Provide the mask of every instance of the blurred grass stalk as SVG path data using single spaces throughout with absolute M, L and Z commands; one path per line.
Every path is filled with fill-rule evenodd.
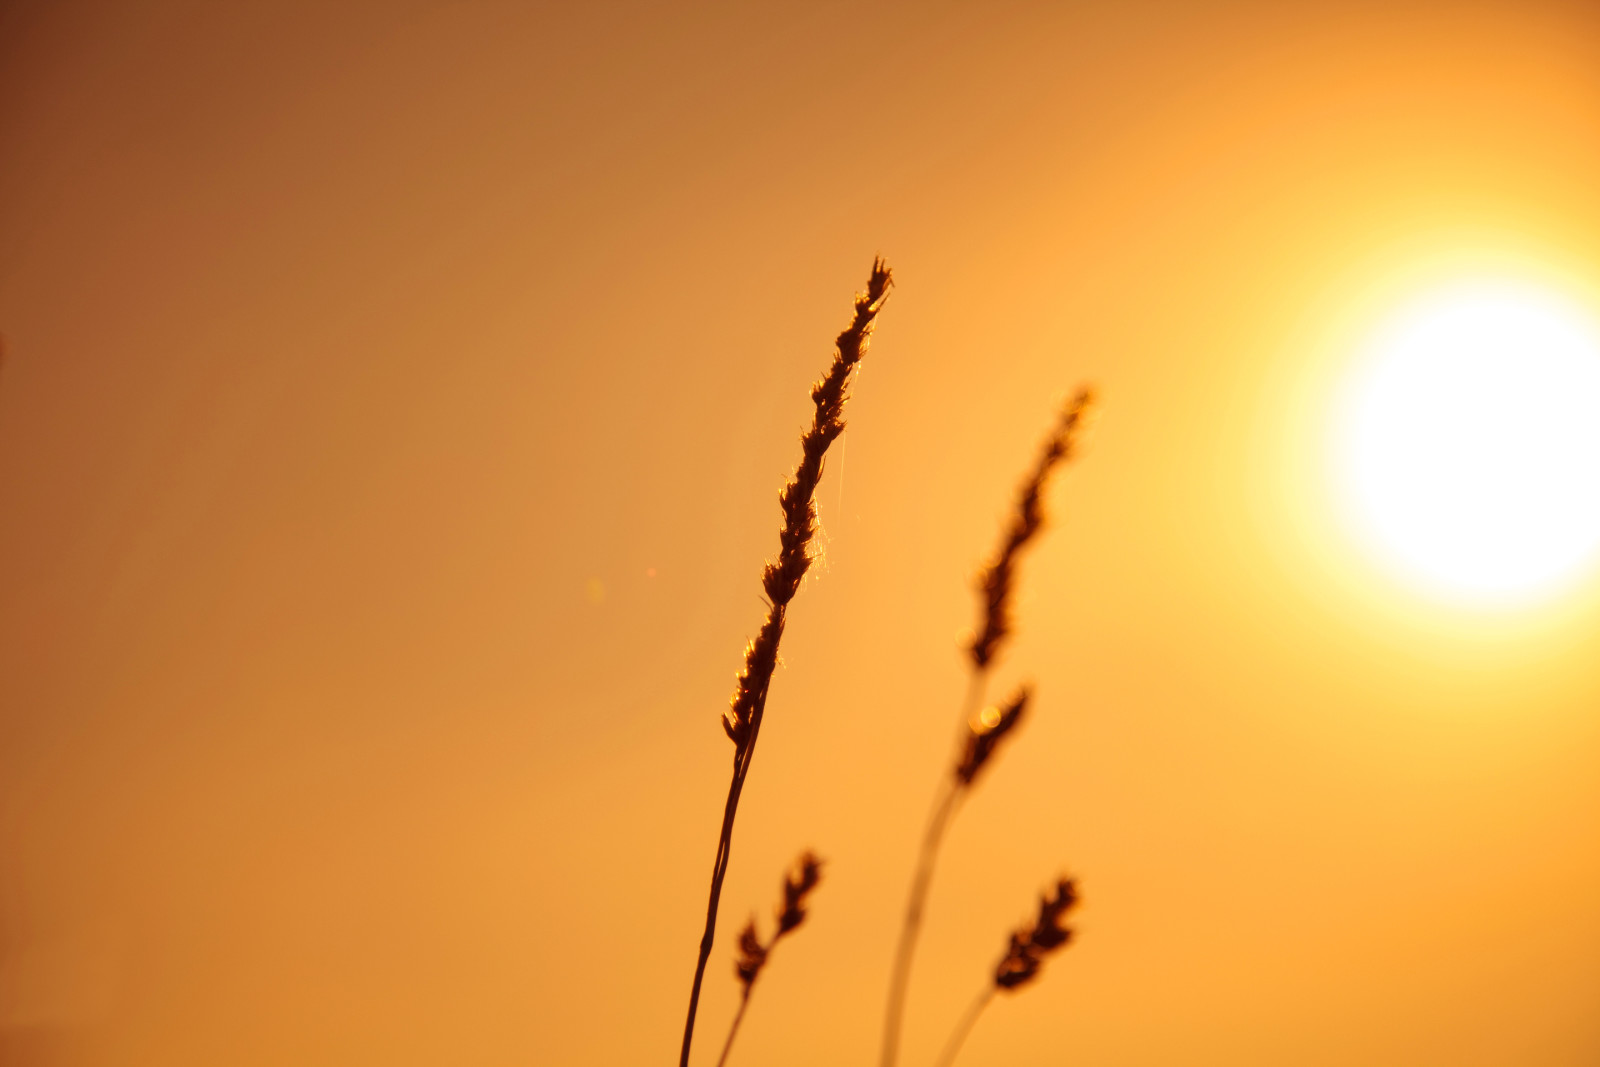
M 971 665 L 968 691 L 961 708 L 960 738 L 955 760 L 937 788 L 921 843 L 892 967 L 882 1040 L 881 1067 L 895 1067 L 912 963 L 939 847 L 954 815 L 1002 739 L 1020 720 L 1031 695 L 1025 686 L 1003 705 L 980 708 L 991 668 L 1012 629 L 1011 610 L 1016 571 L 1021 551 L 1043 528 L 1043 496 L 1053 471 L 1070 457 L 1092 401 L 1089 391 L 1081 390 L 1069 400 L 1023 487 L 995 557 L 979 576 L 981 623 L 967 650 Z M 968 1014 L 974 1022 L 982 1004 Z

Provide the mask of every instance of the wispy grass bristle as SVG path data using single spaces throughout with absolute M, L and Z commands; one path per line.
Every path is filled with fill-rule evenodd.
M 801 436 L 802 459 L 778 498 L 783 515 L 778 557 L 763 569 L 762 586 L 768 600 L 768 613 L 755 639 L 746 644 L 745 661 L 721 724 L 734 746 L 734 764 L 712 873 L 707 914 L 700 944 L 680 1052 L 680 1067 L 688 1067 L 700 991 L 713 945 L 721 891 L 731 852 L 732 832 L 742 789 L 753 756 L 786 619 L 786 612 L 810 564 L 809 547 L 816 530 L 815 494 L 828 447 L 844 430 L 843 412 L 851 374 L 866 352 L 874 324 L 892 283 L 892 274 L 882 259 L 874 259 L 866 291 L 856 298 L 851 323 L 837 337 L 834 357 L 825 375 L 813 385 L 810 393 L 815 409 L 812 424 Z
M 814 853 L 807 851 L 800 856 L 791 872 L 785 877 L 783 903 L 777 914 L 779 936 L 799 927 L 806 917 L 805 905 L 807 897 L 820 883 L 822 862 Z
M 738 941 L 738 954 L 735 960 L 735 973 L 747 998 L 750 989 L 765 963 L 768 950 L 760 939 L 753 914 L 741 932 Z

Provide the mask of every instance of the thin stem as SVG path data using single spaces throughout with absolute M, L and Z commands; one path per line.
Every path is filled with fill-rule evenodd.
M 996 988 L 992 983 L 986 985 L 980 994 L 967 1009 L 948 1039 L 934 1067 L 951 1067 L 956 1057 L 980 1015 L 995 994 Z
M 713 868 L 706 921 L 700 945 L 680 1054 L 680 1067 L 688 1067 L 694 1027 L 704 974 L 714 943 L 716 923 L 722 887 L 731 853 L 733 827 L 744 782 L 749 770 L 764 711 L 767 689 L 764 684 L 756 700 L 747 743 L 738 751 L 731 780 Z M 780 633 L 784 619 L 784 607 L 774 607 Z
M 931 809 L 908 899 L 891 975 L 880 1062 L 882 1067 L 894 1067 L 897 1060 L 899 1039 L 911 967 L 927 894 L 943 835 L 964 791 L 960 782 L 953 774 L 942 778 Z M 986 676 L 984 670 L 972 670 L 959 721 L 961 731 L 982 697 Z
M 950 776 L 941 781 L 923 838 L 895 956 L 886 1015 L 881 1060 L 882 1067 L 893 1067 L 897 1059 L 899 1038 L 911 966 L 928 890 L 944 831 L 962 793 L 960 785 Z
M 738 1031 L 750 999 L 751 987 L 746 987 L 742 996 L 739 1007 L 734 1017 L 722 1051 L 717 1062 L 717 1067 L 725 1067 L 735 1037 Z

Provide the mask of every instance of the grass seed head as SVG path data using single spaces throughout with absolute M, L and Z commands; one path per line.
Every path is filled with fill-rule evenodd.
M 1016 507 L 995 557 L 978 578 L 981 615 L 979 629 L 968 647 L 975 668 L 987 669 L 1012 629 L 1011 604 L 1016 568 L 1021 551 L 1044 525 L 1042 501 L 1051 474 L 1058 465 L 1071 458 L 1080 428 L 1085 422 L 1092 400 L 1090 392 L 1082 388 L 1065 406 L 1058 422 L 1044 446 L 1034 469 L 1020 490 Z
M 792 869 L 785 877 L 783 889 L 783 901 L 777 913 L 779 937 L 800 926 L 807 914 L 805 907 L 807 898 L 820 882 L 822 862 L 815 854 L 808 850 L 801 855 Z
M 765 963 L 770 948 L 761 943 L 753 915 L 740 934 L 738 945 L 738 954 L 735 960 L 735 973 L 747 993 Z
M 766 689 L 775 668 L 787 604 L 793 599 L 812 561 L 808 549 L 815 535 L 817 513 L 814 499 L 827 449 L 846 427 L 842 418 L 851 373 L 867 351 L 874 322 L 887 297 L 893 279 L 890 270 L 881 259 L 875 259 L 866 292 L 856 297 L 852 322 L 837 338 L 835 356 L 826 374 L 812 386 L 811 395 L 815 410 L 812 424 L 801 437 L 802 459 L 778 498 L 783 517 L 778 558 L 765 565 L 761 582 L 769 603 L 768 617 L 756 639 L 747 644 L 745 662 L 727 711 L 723 715 L 723 728 L 735 745 L 736 758 L 743 755 L 765 702 Z
M 1022 687 L 1003 705 L 986 707 L 968 723 L 965 745 L 954 771 L 955 776 L 963 786 L 971 786 L 980 772 L 988 762 L 1001 741 L 1020 722 L 1032 694 L 1028 688 Z
M 1033 980 L 1037 975 L 1046 956 L 1070 943 L 1074 931 L 1063 924 L 1063 919 L 1077 905 L 1078 897 L 1074 880 L 1063 878 L 1058 880 L 1053 896 L 1048 894 L 1041 897 L 1037 919 L 1033 924 L 1011 934 L 1008 948 L 996 966 L 994 977 L 995 987 L 1004 990 L 1015 990 Z

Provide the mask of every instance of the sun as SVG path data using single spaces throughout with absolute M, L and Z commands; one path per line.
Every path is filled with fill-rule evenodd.
M 1600 327 L 1586 306 L 1552 288 L 1522 281 L 1475 279 L 1434 288 L 1397 309 L 1370 334 L 1336 407 L 1332 454 L 1336 490 L 1354 533 L 1387 570 L 1437 599 L 1483 607 L 1515 606 L 1549 599 L 1582 579 L 1600 554 Z

